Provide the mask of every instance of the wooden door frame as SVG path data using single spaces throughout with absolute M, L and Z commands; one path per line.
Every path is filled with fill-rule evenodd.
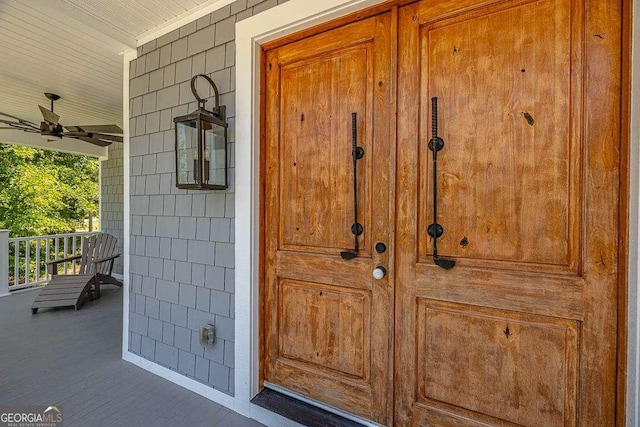
M 373 6 L 383 10 L 412 0 L 324 0 L 318 3 L 305 0 L 290 0 L 290 1 L 236 24 L 236 91 L 235 238 L 235 268 L 236 298 L 235 351 L 236 357 L 235 384 L 235 409 L 247 415 L 264 411 L 249 402 L 259 391 L 260 382 L 261 324 L 259 291 L 262 262 L 260 251 L 261 245 L 262 191 L 261 184 L 263 130 L 261 89 L 263 85 L 261 77 L 262 53 L 265 46 L 275 46 L 283 40 L 290 41 L 293 33 L 299 38 L 320 31 L 319 24 L 325 29 L 362 17 L 361 11 Z M 623 74 L 620 154 L 620 205 L 618 293 L 618 355 L 617 374 L 618 382 L 617 403 L 618 425 L 624 425 L 627 403 L 627 357 L 632 349 L 628 348 L 628 283 L 637 287 L 638 277 L 627 278 L 629 269 L 630 221 L 639 222 L 636 210 L 630 211 L 628 199 L 640 193 L 640 182 L 630 182 L 632 175 L 630 169 L 632 157 L 631 150 L 638 150 L 639 141 L 633 144 L 631 140 L 631 89 L 628 81 L 631 74 L 632 0 L 623 0 L 622 64 Z M 640 54 L 634 58 L 640 61 Z

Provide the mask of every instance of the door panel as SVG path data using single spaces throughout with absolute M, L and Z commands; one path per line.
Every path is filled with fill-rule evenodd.
M 372 42 L 364 42 L 350 48 L 338 50 L 312 58 L 308 58 L 281 65 L 281 90 L 282 114 L 280 168 L 280 198 L 288 202 L 280 204 L 280 217 L 288 220 L 280 222 L 280 245 L 281 249 L 335 254 L 353 245 L 353 237 L 342 229 L 336 230 L 335 224 L 353 224 L 353 200 L 349 197 L 332 197 L 333 194 L 347 195 L 352 194 L 350 147 L 349 140 L 351 133 L 351 114 L 367 104 L 368 77 L 373 71 L 372 60 L 367 61 L 367 53 L 372 51 Z M 361 168 L 358 184 L 359 200 L 369 201 L 371 189 L 371 156 L 365 156 L 358 164 Z M 371 133 L 364 133 L 359 145 L 371 153 Z M 362 209 L 364 222 L 370 224 L 371 204 L 365 202 L 366 210 Z M 365 229 L 361 237 L 363 248 L 366 252 L 369 232 Z
M 363 368 L 370 365 L 371 311 L 370 293 L 362 290 L 347 290 L 342 287 L 320 285 L 316 283 L 298 282 L 282 280 L 279 289 L 280 300 L 279 315 L 279 354 L 289 360 L 314 365 L 332 376 L 333 372 L 368 382 L 369 371 Z
M 580 133 L 571 133 L 572 124 L 580 119 L 580 97 L 570 98 L 571 78 L 571 57 L 579 58 L 579 42 L 571 39 L 572 21 L 582 19 L 579 15 L 571 18 L 570 0 L 547 0 L 514 5 L 510 3 L 485 8 L 448 19 L 437 20 L 420 27 L 421 58 L 422 117 L 427 114 L 431 95 L 440 97 L 440 135 L 449 143 L 439 160 L 439 200 L 446 232 L 439 242 L 441 254 L 453 256 L 469 265 L 491 263 L 500 268 L 547 270 L 576 272 L 579 258 L 575 249 L 579 226 L 579 211 L 568 207 L 576 206 L 580 174 L 579 149 Z M 431 224 L 431 174 L 421 174 L 420 230 Z M 421 261 L 429 261 L 431 256 L 431 238 L 420 232 Z M 421 168 L 428 169 L 430 157 L 426 144 L 420 144 Z M 421 138 L 428 139 L 429 128 L 423 126 Z
M 399 9 L 398 126 L 397 197 L 396 294 L 396 425 L 448 426 L 459 425 L 610 425 L 614 424 L 616 287 L 616 242 L 612 239 L 617 229 L 617 167 L 603 151 L 607 143 L 589 137 L 619 123 L 619 110 L 586 116 L 584 111 L 598 102 L 593 81 L 610 88 L 605 97 L 618 99 L 616 69 L 593 61 L 610 47 L 586 42 L 582 35 L 599 34 L 603 27 L 615 33 L 616 19 L 600 9 L 594 14 L 589 2 L 558 0 L 493 2 L 493 1 L 419 2 Z M 446 145 L 438 154 L 438 222 L 445 230 L 438 242 L 438 255 L 457 260 L 453 270 L 445 270 L 433 264 L 433 242 L 426 229 L 433 221 L 433 158 L 429 148 L 432 97 L 438 97 L 438 130 Z M 596 223 L 611 225 L 612 235 L 605 235 Z M 593 248 L 599 248 L 602 259 L 593 258 Z M 618 146 L 617 132 L 608 143 Z M 617 2 L 609 2 L 611 10 L 618 10 Z
M 502 311 L 458 304 L 447 303 L 419 298 L 417 323 L 424 326 L 418 330 L 418 402 L 428 404 L 431 399 L 523 425 L 563 426 L 575 419 L 576 388 L 578 363 L 578 322 Z
M 387 13 L 276 48 L 266 52 L 265 241 L 265 349 L 264 380 L 385 425 L 391 422 L 392 398 L 393 290 L 388 279 L 374 280 L 370 272 L 378 265 L 388 265 L 393 242 L 390 214 L 390 155 L 393 145 L 389 143 L 391 20 Z M 357 113 L 358 146 L 364 148 L 364 155 L 357 163 L 358 222 L 364 230 L 358 237 L 359 250 L 355 259 L 344 260 L 340 253 L 354 248 L 354 206 L 352 140 L 352 113 Z M 374 242 L 385 242 L 389 249 L 381 255 L 373 250 Z

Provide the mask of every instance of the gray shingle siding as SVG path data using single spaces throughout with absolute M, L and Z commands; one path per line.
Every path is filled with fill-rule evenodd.
M 139 57 L 131 63 L 130 94 L 131 98 L 130 197 L 131 214 L 130 301 L 130 351 L 221 391 L 233 395 L 235 358 L 234 351 L 234 229 L 235 203 L 233 181 L 235 92 L 235 23 L 285 1 L 267 0 L 238 0 L 233 3 L 138 48 Z M 214 80 L 220 92 L 220 103 L 226 105 L 229 125 L 229 189 L 225 191 L 189 191 L 176 188 L 173 118 L 197 109 L 190 87 L 191 76 L 204 72 Z M 213 348 L 205 349 L 199 345 L 198 332 L 202 323 L 215 323 L 217 339 Z M 210 95 L 210 87 L 198 81 L 198 93 Z
M 124 180 L 123 157 L 123 148 L 121 143 L 114 143 L 108 147 L 108 160 L 100 162 L 101 174 L 101 209 L 100 228 L 103 232 L 114 235 L 118 241 L 118 252 L 123 256 L 124 226 Z M 123 262 L 122 257 L 115 259 L 113 272 L 117 274 L 123 274 Z

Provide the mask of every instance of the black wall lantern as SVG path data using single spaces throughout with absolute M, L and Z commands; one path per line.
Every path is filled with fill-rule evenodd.
M 177 187 L 184 189 L 198 189 L 203 190 L 227 188 L 227 139 L 226 106 L 219 106 L 219 92 L 212 79 L 203 74 L 198 74 L 191 79 L 191 90 L 199 105 L 198 110 L 187 115 L 174 118 L 175 127 Z M 215 106 L 212 111 L 205 110 L 206 101 L 196 93 L 195 82 L 198 77 L 203 77 L 209 82 L 215 93 Z

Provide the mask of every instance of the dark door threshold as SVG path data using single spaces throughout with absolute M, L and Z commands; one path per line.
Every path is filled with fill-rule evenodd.
M 265 387 L 260 393 L 251 400 L 252 403 L 291 420 L 308 427 L 363 427 L 362 424 L 353 421 L 291 397 Z

